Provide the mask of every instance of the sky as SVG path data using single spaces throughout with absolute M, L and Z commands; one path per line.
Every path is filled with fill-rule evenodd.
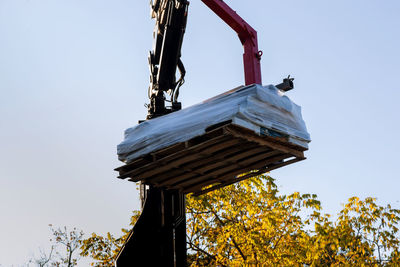
M 132 210 L 140 208 L 136 185 L 116 178 L 117 174 L 113 169 L 122 165 L 117 159 L 116 147 L 123 139 L 123 131 L 145 118 L 149 76 L 147 56 L 151 48 L 154 23 L 150 18 L 148 1 L 103 0 L 0 0 L 0 266 L 23 266 L 41 247 L 47 249 L 50 233 L 48 224 L 80 228 L 86 233 L 119 233 L 120 228 L 127 227 Z M 231 0 L 226 2 L 258 31 L 259 47 L 263 52 L 262 65 L 263 84 L 277 84 L 290 73 L 295 79 L 295 89 L 286 94 L 302 108 L 303 116 L 312 139 L 306 160 L 271 172 L 282 193 L 300 192 L 317 194 L 326 212 L 336 214 L 350 196 L 376 197 L 380 203 L 400 208 L 400 183 L 397 153 L 400 149 L 399 131 L 400 97 L 398 78 L 400 71 L 400 16 L 400 2 L 396 0 L 343 0 L 329 1 L 311 0 L 249 1 Z M 229 28 L 199 0 L 191 0 L 188 25 L 182 50 L 182 59 L 187 70 L 186 83 L 181 89 L 180 100 L 185 108 L 243 84 L 242 47 L 235 33 Z

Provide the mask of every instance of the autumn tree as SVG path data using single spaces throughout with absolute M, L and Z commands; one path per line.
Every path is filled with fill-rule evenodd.
M 258 176 L 197 197 L 187 196 L 187 235 L 189 262 L 192 266 L 347 266 L 396 266 L 400 265 L 399 235 L 398 230 L 400 219 L 400 211 L 388 206 L 379 206 L 374 198 L 361 199 L 352 197 L 339 213 L 336 219 L 332 220 L 330 215 L 322 213 L 321 205 L 316 195 L 295 193 L 287 195 L 280 194 L 273 178 L 269 176 Z M 118 252 L 129 234 L 128 230 L 124 229 L 121 237 L 115 237 L 108 233 L 105 237 L 95 234 L 82 241 L 81 255 L 90 257 L 95 260 L 91 266 L 111 266 Z M 131 226 L 138 219 L 139 213 L 135 212 L 131 222 Z
M 49 252 L 44 251 L 43 249 L 39 249 L 39 256 L 29 261 L 33 263 L 40 267 L 53 266 L 65 266 L 69 267 L 76 266 L 80 256 L 78 252 L 80 251 L 80 243 L 83 237 L 84 232 L 75 228 L 69 231 L 67 227 L 59 228 L 54 228 L 49 224 L 52 235 L 50 239 L 51 247 Z
M 340 212 L 336 221 L 331 223 L 328 215 L 323 216 L 319 216 L 309 240 L 310 247 L 307 251 L 307 256 L 306 261 L 309 265 L 316 266 L 326 265 L 335 266 L 343 265 L 384 266 L 400 266 L 400 246 L 399 248 L 400 237 L 398 232 L 400 211 L 389 206 L 379 206 L 374 198 L 368 198 L 361 200 L 357 197 L 352 197 Z
M 276 265 L 289 266 L 302 261 L 306 250 L 305 245 L 308 234 L 305 229 L 315 217 L 313 212 L 321 209 L 320 204 L 315 195 L 303 195 L 296 193 L 287 196 L 279 194 L 273 179 L 268 176 L 260 176 L 221 189 L 201 196 L 188 198 L 188 243 L 189 251 L 192 251 L 191 259 L 194 266 L 204 266 L 208 265 L 231 266 L 247 265 L 258 266 Z

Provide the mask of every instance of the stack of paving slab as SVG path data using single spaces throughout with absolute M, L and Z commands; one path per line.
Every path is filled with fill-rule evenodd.
M 281 91 L 274 86 L 251 85 L 232 90 L 198 104 L 167 115 L 143 122 L 125 131 L 125 140 L 117 147 L 119 159 L 126 164 L 116 169 L 120 173 L 120 178 L 153 186 L 179 190 L 185 193 L 201 194 L 305 159 L 304 153 L 308 148 L 310 138 L 301 114 L 301 107 L 295 104 Z

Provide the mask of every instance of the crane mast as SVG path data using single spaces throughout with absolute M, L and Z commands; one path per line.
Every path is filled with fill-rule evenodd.
M 148 111 L 147 120 L 170 113 L 181 109 L 181 104 L 178 100 L 179 90 L 183 83 L 186 71 L 181 60 L 181 49 L 186 26 L 189 1 L 185 0 L 153 0 L 151 3 L 151 15 L 156 21 L 153 35 L 154 37 L 153 48 L 149 55 L 150 79 L 149 94 L 150 102 L 148 105 Z M 176 73 L 178 69 L 180 76 L 177 80 Z M 165 102 L 169 102 L 170 106 L 166 106 Z

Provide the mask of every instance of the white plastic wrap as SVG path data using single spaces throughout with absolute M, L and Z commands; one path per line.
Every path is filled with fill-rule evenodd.
M 125 139 L 117 148 L 118 155 L 120 160 L 127 163 L 139 157 L 187 140 L 205 133 L 205 129 L 213 125 L 230 120 L 235 124 L 253 131 L 257 134 L 262 135 L 266 133 L 281 135 L 288 137 L 289 143 L 291 143 L 307 148 L 310 138 L 301 114 L 301 107 L 292 102 L 292 101 L 273 85 L 266 86 L 256 85 L 252 85 L 227 92 L 198 104 L 170 114 L 161 117 L 146 121 L 125 131 Z

